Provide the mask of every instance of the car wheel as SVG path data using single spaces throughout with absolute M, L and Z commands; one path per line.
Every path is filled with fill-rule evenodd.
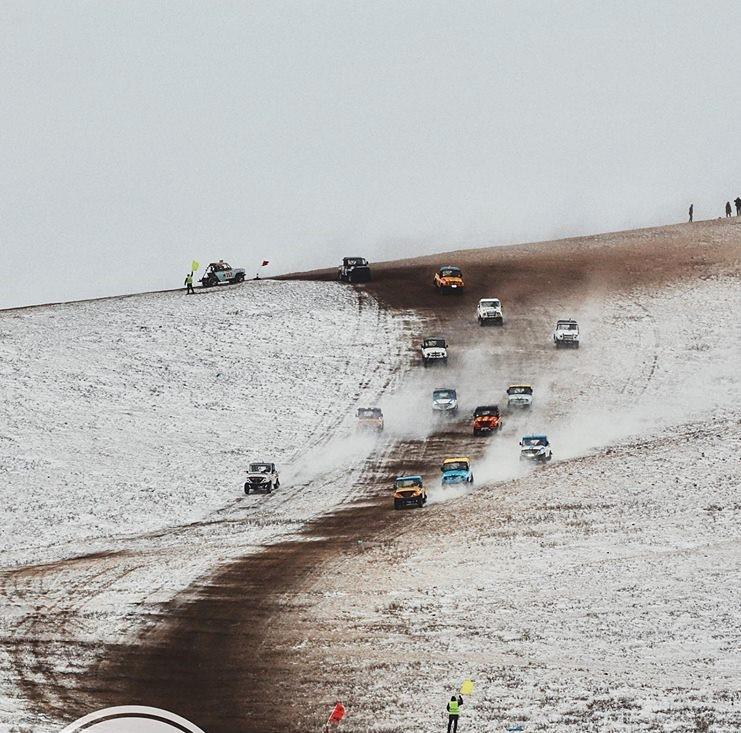
M 245 483 L 244 486 L 244 492 L 247 496 L 250 492 L 250 487 L 248 483 Z
M 397 501 L 395 501 L 394 504 L 394 508 L 395 510 L 399 510 L 400 508 L 400 503 Z
M 276 489 L 280 487 L 280 483 L 279 480 L 276 479 L 275 483 L 275 487 Z
M 245 278 L 244 273 L 237 273 L 234 279 L 234 283 L 239 283 L 243 282 Z

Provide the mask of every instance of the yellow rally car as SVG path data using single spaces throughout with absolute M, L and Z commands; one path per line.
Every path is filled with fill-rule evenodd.
M 434 277 L 434 285 L 439 292 L 462 292 L 464 287 L 463 277 L 460 268 L 453 266 L 447 265 L 439 268 Z
M 406 506 L 410 506 L 423 507 L 427 500 L 427 494 L 421 475 L 411 475 L 407 476 L 400 476 L 395 479 L 394 488 L 394 509 L 400 509 Z

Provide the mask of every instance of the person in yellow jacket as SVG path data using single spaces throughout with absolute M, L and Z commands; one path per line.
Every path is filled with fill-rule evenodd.
M 460 708 L 463 704 L 463 698 L 459 695 L 453 695 L 447 705 L 448 721 L 447 733 L 457 733 L 458 721 L 460 712 Z
M 189 272 L 186 276 L 184 284 L 185 284 L 187 289 L 186 294 L 191 294 L 191 293 L 195 294 L 193 286 L 193 272 Z

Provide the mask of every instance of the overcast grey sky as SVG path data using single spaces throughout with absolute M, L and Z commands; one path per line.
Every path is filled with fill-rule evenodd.
M 252 273 L 262 258 L 271 259 L 269 274 L 329 265 L 346 253 L 381 259 L 470 245 L 506 243 L 684 220 L 691 200 L 698 218 L 722 216 L 725 201 L 741 194 L 741 2 L 608 2 L 383 1 L 291 2 L 45 2 L 0 0 L 0 248 L 3 266 L 0 307 L 179 286 L 191 261 L 224 258 Z

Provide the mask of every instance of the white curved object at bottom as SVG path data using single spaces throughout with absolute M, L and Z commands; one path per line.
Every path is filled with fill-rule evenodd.
M 150 707 L 133 705 L 107 708 L 87 715 L 63 729 L 60 733 L 118 733 L 206 733 L 200 728 L 179 716 L 164 710 Z

